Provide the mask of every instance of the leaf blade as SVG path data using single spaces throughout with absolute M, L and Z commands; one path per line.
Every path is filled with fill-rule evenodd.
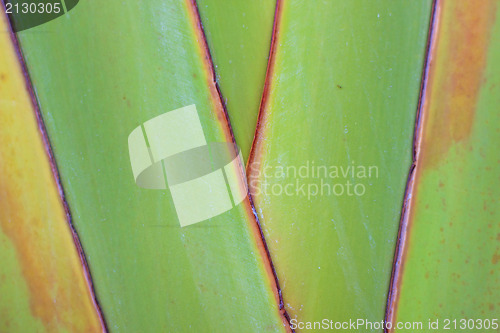
M 46 23 L 43 28 L 53 33 L 42 35 L 20 33 L 20 40 L 60 170 L 69 205 L 92 271 L 97 293 L 111 330 L 127 329 L 132 331 L 157 330 L 185 331 L 223 328 L 228 330 L 249 331 L 268 329 L 276 331 L 285 330 L 276 300 L 274 280 L 269 276 L 270 267 L 263 252 L 260 238 L 256 237 L 252 211 L 248 200 L 236 208 L 201 224 L 180 229 L 169 191 L 149 191 L 138 188 L 134 182 L 128 157 L 127 136 L 134 128 L 155 116 L 186 105 L 196 104 L 207 141 L 231 141 L 231 135 L 212 75 L 210 60 L 207 56 L 197 16 L 190 1 L 155 1 L 144 3 L 111 1 L 104 3 L 82 2 L 63 18 Z M 85 56 L 88 49 L 93 51 L 92 57 Z
M 2 145 L 0 152 L 0 255 L 1 260 L 0 274 L 2 282 L 0 286 L 0 331 L 64 331 L 85 332 L 101 330 L 101 321 L 86 278 L 86 271 L 77 251 L 58 190 L 37 122 L 30 95 L 27 90 L 24 74 L 18 60 L 5 15 L 1 14 L 0 19 L 0 30 L 5 32 L 0 35 L 0 141 Z
M 431 1 L 414 3 L 411 8 L 390 1 L 370 2 L 358 1 L 309 4 L 282 1 L 282 11 L 277 30 L 275 57 L 268 80 L 269 92 L 265 97 L 254 147 L 248 167 L 251 190 L 282 288 L 286 308 L 292 318 L 304 322 L 320 321 L 325 318 L 335 321 L 363 318 L 375 322 L 383 319 L 397 229 L 406 179 L 411 163 L 411 141 L 417 105 L 431 6 Z M 326 182 L 331 193 L 338 180 L 363 183 L 367 194 L 357 197 L 344 191 L 344 195 L 318 194 L 322 187 L 321 178 Z M 349 170 L 343 177 L 341 169 L 361 165 L 367 174 L 373 165 L 373 178 L 356 179 Z M 313 166 L 327 167 L 323 177 L 311 176 Z M 309 185 L 316 185 L 316 194 L 306 192 Z M 340 176 L 330 176 L 331 167 L 336 167 Z M 305 171 L 310 170 L 308 175 L 300 176 L 300 168 Z M 380 179 L 374 173 L 380 170 Z

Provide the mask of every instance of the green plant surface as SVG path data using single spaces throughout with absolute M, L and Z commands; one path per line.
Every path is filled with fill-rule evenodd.
M 285 307 L 292 319 L 303 322 L 323 320 L 346 321 L 359 318 L 379 322 L 383 320 L 402 203 L 407 177 L 412 161 L 412 138 L 419 95 L 431 9 L 431 1 L 398 2 L 394 1 L 281 1 L 274 52 L 268 79 L 268 85 L 253 151 L 247 169 L 251 191 L 283 292 Z M 327 166 L 328 176 L 312 175 L 313 166 Z M 340 169 L 354 166 L 356 171 L 353 178 L 351 171 L 344 178 Z M 333 193 L 334 184 L 343 184 L 344 194 Z M 325 187 L 321 195 L 321 181 L 330 186 L 330 194 Z M 318 186 L 318 193 L 314 194 L 314 186 L 308 191 L 309 183 Z M 356 190 L 363 195 L 355 195 L 352 187 L 361 184 Z M 331 173 L 336 166 L 339 170 L 338 177 Z M 365 167 L 365 175 L 357 173 Z M 352 186 L 348 195 L 348 180 Z M 374 167 L 369 178 L 369 167 Z M 335 193 L 341 193 L 338 185 Z
M 232 210 L 202 223 L 181 229 L 169 190 L 145 190 L 136 186 L 130 164 L 127 139 L 131 131 L 144 122 L 163 113 L 191 104 L 196 105 L 207 141 L 231 141 L 231 135 L 215 85 L 194 5 L 189 1 L 82 1 L 68 14 L 43 25 L 19 33 L 18 37 L 48 133 L 73 221 L 86 254 L 98 298 L 110 331 L 133 332 L 244 332 L 285 331 L 283 317 L 278 308 L 277 290 L 248 199 Z
M 498 331 L 491 324 L 492 319 L 500 319 L 500 212 L 499 208 L 500 188 L 500 159 L 497 144 L 500 140 L 500 117 L 499 106 L 500 68 L 498 64 L 500 52 L 500 1 L 469 2 L 465 1 L 438 1 L 436 31 L 431 54 L 431 61 L 422 111 L 423 122 L 417 143 L 417 160 L 407 222 L 407 234 L 396 287 L 399 291 L 393 309 L 394 321 L 419 321 L 427 325 L 429 320 L 438 320 L 439 330 L 444 332 L 445 319 L 458 321 L 447 326 L 451 331 Z M 489 319 L 490 330 L 482 323 L 476 319 Z M 462 319 L 471 320 L 464 328 Z M 404 332 L 414 330 L 394 330 Z
M 237 0 L 228 2 L 224 0 L 197 0 L 201 20 L 204 26 L 214 63 L 217 77 L 228 111 L 236 141 L 241 149 L 244 160 L 247 161 L 254 136 L 257 119 L 266 73 L 276 2 L 268 0 Z
M 0 33 L 0 303 L 0 332 L 96 332 L 101 330 L 100 318 L 93 301 L 85 275 L 85 270 L 74 243 L 69 225 L 37 123 L 36 116 L 20 63 L 10 36 L 6 14 L 0 13 L 0 30 L 7 33 Z

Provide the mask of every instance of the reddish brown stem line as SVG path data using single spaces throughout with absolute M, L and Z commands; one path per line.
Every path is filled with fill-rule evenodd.
M 225 124 L 230 134 L 231 139 L 234 144 L 236 143 L 230 120 L 228 114 L 226 105 L 220 88 L 216 78 L 216 74 L 213 61 L 204 29 L 196 0 L 188 0 L 188 2 L 194 15 L 196 28 L 199 30 L 201 48 L 205 52 L 206 62 L 212 77 L 212 80 L 217 92 L 217 97 L 223 109 L 225 118 Z M 251 215 L 254 217 L 254 223 L 260 238 L 260 242 L 264 248 L 265 252 L 265 262 L 269 264 L 272 273 L 275 286 L 273 287 L 277 292 L 279 311 L 283 318 L 283 322 L 287 330 L 294 332 L 290 326 L 290 318 L 284 307 L 284 304 L 278 278 L 271 257 L 268 246 L 265 239 L 259 219 L 255 209 L 254 203 L 250 191 L 248 194 L 249 203 L 252 211 Z M 269 73 L 273 62 L 271 59 L 273 58 L 274 50 L 275 38 L 281 10 L 281 0 L 277 0 L 275 14 L 269 59 L 267 71 Z M 268 79 L 268 74 L 266 74 L 266 78 L 264 90 L 265 92 Z M 261 112 L 259 109 L 259 118 Z
M 275 12 L 269 52 L 265 79 L 259 110 L 255 132 L 250 152 L 247 163 L 247 168 L 253 160 L 255 156 L 256 147 L 260 133 L 261 127 L 265 113 L 265 108 L 267 104 L 267 100 L 269 93 L 271 81 L 271 76 L 274 71 L 275 57 L 280 24 L 283 10 L 283 0 L 276 0 Z M 279 293 L 280 309 L 287 322 L 289 328 L 292 332 L 296 332 L 291 328 L 290 319 L 291 319 L 284 306 L 282 291 L 279 287 L 279 280 L 274 265 L 272 265 L 272 260 L 262 229 L 258 216 L 255 210 L 253 200 L 251 194 L 248 193 L 252 206 L 254 215 L 258 225 L 260 233 L 264 243 L 266 252 L 270 262 L 271 262 L 273 273 Z
M 199 31 L 199 36 L 201 37 L 201 41 L 199 41 L 201 48 L 205 53 L 205 62 L 211 74 L 213 83 L 216 89 L 218 98 L 223 110 L 226 124 L 227 126 L 233 143 L 236 144 L 235 138 L 232 129 L 226 105 L 224 101 L 220 87 L 217 81 L 216 76 L 215 68 L 213 64 L 213 59 L 207 41 L 205 32 L 199 12 L 198 7 L 196 0 L 187 0 L 187 3 L 190 7 L 195 20 L 195 26 Z
M 95 309 L 100 321 L 103 332 L 108 332 L 106 321 L 95 291 L 91 272 L 82 246 L 77 232 L 73 225 L 71 213 L 67 202 L 58 167 L 43 119 L 38 102 L 33 89 L 33 84 L 28 71 L 24 56 L 21 49 L 17 36 L 13 31 L 12 27 L 9 23 L 9 33 L 21 67 L 25 81 L 25 85 L 31 101 L 44 147 L 47 154 L 53 176 L 57 186 L 59 195 L 65 211 L 67 224 L 71 232 L 72 237 L 80 259 L 87 284 Z M 5 2 L 1 0 L 2 8 L 5 13 Z
M 387 300 L 385 316 L 385 321 L 390 322 L 394 325 L 400 294 L 400 287 L 407 249 L 407 241 L 410 231 L 409 220 L 411 211 L 411 205 L 415 192 L 415 180 L 419 159 L 422 136 L 422 123 L 424 119 L 424 105 L 428 84 L 429 71 L 431 63 L 431 59 L 435 46 L 440 4 L 440 0 L 433 0 L 430 19 L 426 50 L 425 60 L 422 73 L 421 83 L 413 139 L 412 163 L 409 170 L 402 207 L 398 235 L 393 262 L 392 271 Z M 395 330 L 385 328 L 383 332 L 390 333 Z
M 268 99 L 271 82 L 271 75 L 274 73 L 275 57 L 277 45 L 277 40 L 279 36 L 279 29 L 281 20 L 283 4 L 283 0 L 276 0 L 276 5 L 273 28 L 271 40 L 271 45 L 268 58 L 268 63 L 265 77 L 265 81 L 261 100 L 259 110 L 255 132 L 250 152 L 247 163 L 247 169 L 253 159 L 255 158 L 258 141 L 260 135 L 261 127 L 265 114 L 265 108 L 266 108 Z

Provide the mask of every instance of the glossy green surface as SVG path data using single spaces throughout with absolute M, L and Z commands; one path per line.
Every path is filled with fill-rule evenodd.
M 217 77 L 227 108 L 235 138 L 243 154 L 243 159 L 247 161 L 254 135 L 265 78 L 272 33 L 275 8 L 275 0 L 237 0 L 233 1 L 221 0 L 199 0 L 197 3 L 215 66 Z
M 475 332 L 498 332 L 498 323 L 495 329 L 491 320 L 500 318 L 500 154 L 497 145 L 500 140 L 500 112 L 498 108 L 500 83 L 500 1 L 483 1 L 480 5 L 468 2 L 443 1 L 441 6 L 438 27 L 437 43 L 432 53 L 434 61 L 430 72 L 423 127 L 422 141 L 413 194 L 414 199 L 410 209 L 409 235 L 400 284 L 400 298 L 395 310 L 397 321 L 419 321 L 427 325 L 429 318 L 434 324 L 438 319 L 439 331 L 444 331 L 446 318 L 457 323 L 448 322 L 450 331 Z M 415 330 L 396 330 L 400 332 L 411 332 Z
M 153 0 L 144 2 L 110 0 L 105 2 L 83 1 L 67 15 L 38 27 L 19 33 L 20 42 L 53 148 L 75 228 L 78 232 L 88 260 L 96 291 L 110 331 L 131 332 L 202 332 L 207 331 L 230 332 L 282 331 L 283 327 L 272 286 L 252 232 L 248 201 L 230 211 L 202 223 L 181 229 L 168 191 L 140 189 L 134 182 L 128 154 L 127 139 L 130 132 L 145 121 L 171 110 L 196 103 L 207 141 L 224 141 L 228 136 L 220 106 L 210 91 L 211 74 L 203 64 L 204 55 L 186 2 Z
M 274 69 L 271 75 L 270 92 L 259 132 L 254 159 L 249 162 L 250 179 L 256 206 L 280 281 L 286 308 L 292 319 L 304 322 L 326 319 L 338 321 L 361 318 L 372 321 L 383 320 L 404 190 L 411 161 L 412 137 L 419 92 L 432 1 L 399 2 L 395 1 L 325 1 L 321 2 L 283 1 Z M 356 166 L 355 175 L 342 176 L 341 169 Z M 332 178 L 335 166 L 340 170 L 337 178 Z M 355 195 L 353 184 L 358 184 L 357 191 L 363 195 Z

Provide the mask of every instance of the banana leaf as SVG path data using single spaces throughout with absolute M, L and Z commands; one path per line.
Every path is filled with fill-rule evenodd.
M 356 321 L 355 332 L 464 330 L 495 331 L 499 312 L 499 156 L 492 143 L 499 141 L 498 87 L 499 29 L 497 21 L 499 2 L 354 0 L 316 1 L 281 0 L 273 1 L 172 0 L 140 2 L 111 0 L 104 2 L 68 0 L 60 2 L 64 12 L 54 15 L 10 15 L 12 35 L 3 14 L 0 41 L 0 255 L 0 331 L 123 332 L 245 332 L 317 331 Z M 247 182 L 242 173 L 246 160 Z
M 438 1 L 433 32 L 433 40 L 419 127 L 415 141 L 416 161 L 408 192 L 408 207 L 402 227 L 406 234 L 399 244 L 399 253 L 392 289 L 396 291 L 390 300 L 388 314 L 393 322 L 422 322 L 428 329 L 429 319 L 435 329 L 457 331 L 498 331 L 500 284 L 500 213 L 499 209 L 500 161 L 498 151 L 494 144 L 500 141 L 500 113 L 498 109 L 498 89 L 500 81 L 500 24 L 498 20 L 500 8 L 498 1 L 469 2 L 465 1 Z M 410 332 L 414 329 L 402 329 L 393 331 Z
M 229 2 L 222 0 L 199 0 L 197 2 L 201 18 L 215 68 L 217 82 L 220 86 L 222 95 L 229 114 L 230 121 L 236 141 L 241 149 L 244 160 L 248 158 L 255 132 L 261 97 L 264 86 L 268 57 L 272 35 L 275 10 L 275 1 L 263 0 L 237 0 Z
M 296 329 L 307 328 L 304 323 L 328 321 L 341 322 L 359 319 L 375 322 L 383 320 L 402 203 L 408 173 L 412 160 L 411 144 L 420 88 L 431 8 L 431 1 L 402 2 L 386 1 L 338 1 L 320 2 L 280 1 L 275 40 L 254 146 L 248 164 L 249 185 L 282 289 L 285 307 Z
M 170 189 L 152 190 L 139 187 L 135 182 L 129 154 L 128 139 L 132 131 L 149 120 L 173 110 L 194 104 L 207 142 L 232 142 L 232 135 L 214 79 L 212 66 L 195 4 L 189 1 L 103 2 L 82 1 L 65 15 L 44 24 L 16 33 L 48 134 L 73 223 L 86 255 L 97 297 L 109 330 L 134 332 L 175 331 L 215 331 L 222 326 L 225 331 L 253 332 L 258 331 L 285 331 L 284 318 L 279 307 L 278 290 L 248 197 L 243 202 L 227 212 L 192 226 L 181 228 Z M 188 196 L 182 204 L 193 206 L 199 202 Z
M 87 273 L 82 259 L 73 240 L 73 234 L 67 219 L 65 209 L 59 195 L 58 188 L 40 131 L 30 93 L 26 88 L 26 81 L 10 33 L 6 16 L 0 14 L 0 220 L 0 332 L 33 332 L 56 331 L 79 332 L 98 332 L 101 328 L 100 317 L 87 280 Z

